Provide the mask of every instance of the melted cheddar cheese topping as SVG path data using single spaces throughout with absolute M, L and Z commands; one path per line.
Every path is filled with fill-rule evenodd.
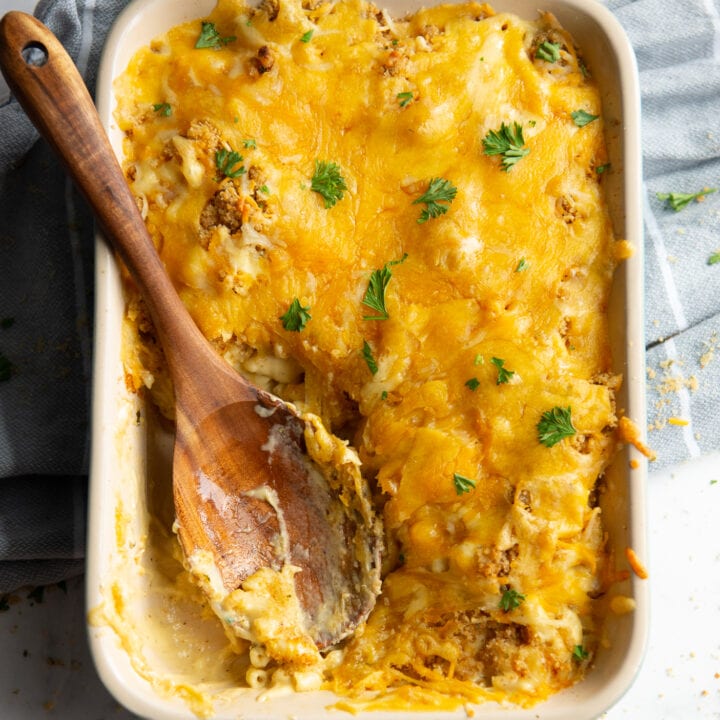
M 601 512 L 598 506 L 599 481 L 618 444 L 614 398 L 620 379 L 612 374 L 605 307 L 618 252 L 599 179 L 607 163 L 599 95 L 571 39 L 550 14 L 528 21 L 475 2 L 434 6 L 400 19 L 361 0 L 317 1 L 267 0 L 257 8 L 222 0 L 208 18 L 177 27 L 138 53 L 116 84 L 118 122 L 125 133 L 125 169 L 158 250 L 183 300 L 205 335 L 241 373 L 311 413 L 356 447 L 383 513 L 387 543 L 383 592 L 367 623 L 322 669 L 325 686 L 368 708 L 446 707 L 492 699 L 530 705 L 579 680 L 592 659 L 601 633 L 595 598 L 605 589 L 607 575 Z M 126 368 L 132 388 L 148 387 L 155 404 L 172 417 L 171 386 L 142 304 L 129 286 Z M 521 130 L 523 154 L 505 168 L 502 156 L 488 154 L 487 137 L 503 128 Z M 313 175 L 331 163 L 344 180 L 343 196 L 329 204 L 313 187 Z M 436 215 L 423 218 L 424 194 L 441 179 L 457 190 Z M 572 428 L 555 443 L 540 441 L 543 422 L 566 412 Z M 308 315 L 301 329 L 287 329 L 282 320 L 295 299 Z M 387 316 L 383 319 L 364 301 L 379 282 Z M 201 31 L 216 33 L 216 47 L 196 48 Z M 595 118 L 582 125 L 578 110 Z

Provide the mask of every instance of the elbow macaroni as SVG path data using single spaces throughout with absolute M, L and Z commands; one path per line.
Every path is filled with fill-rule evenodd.
M 262 645 L 237 645 L 249 657 L 245 681 L 250 688 L 330 689 L 365 708 L 451 707 L 490 699 L 528 706 L 582 678 L 602 634 L 599 598 L 608 582 L 601 512 L 596 499 L 617 444 L 614 394 L 621 380 L 612 374 L 605 309 L 617 252 L 597 168 L 607 164 L 599 96 L 571 38 L 548 13 L 528 21 L 475 2 L 441 5 L 398 19 L 361 0 L 265 2 L 252 10 L 236 0 L 221 0 L 208 19 L 227 40 L 218 49 L 195 49 L 200 22 L 179 26 L 136 55 L 117 83 L 117 120 L 127 134 L 125 167 L 163 261 L 199 327 L 232 366 L 312 414 L 359 449 L 364 474 L 374 483 L 388 533 L 383 593 L 373 613 L 354 638 L 307 669 L 271 658 Z M 144 387 L 164 413 L 172 417 L 172 391 L 147 318 L 130 288 L 125 365 L 132 388 Z M 527 153 L 508 169 L 483 150 L 487 133 L 515 123 L 522 128 Z M 317 160 L 337 163 L 347 187 L 332 208 L 311 187 Z M 550 447 L 538 440 L 538 422 L 552 408 L 571 408 L 573 433 Z M 422 196 L 433 178 L 447 178 L 458 192 L 439 214 L 421 222 Z M 364 300 L 373 273 L 385 270 L 386 319 L 376 321 Z M 285 329 L 280 319 L 295 298 L 310 311 L 306 326 L 296 333 Z M 217 151 L 236 151 L 236 178 L 221 173 Z M 557 61 L 539 58 L 536 50 L 543 41 L 558 48 Z M 571 117 L 578 108 L 599 118 L 580 128 Z M 168 115 L 152 109 L 159 102 L 172 105 Z

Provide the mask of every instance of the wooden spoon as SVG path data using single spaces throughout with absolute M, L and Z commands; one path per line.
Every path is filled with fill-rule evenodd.
M 60 43 L 42 23 L 26 13 L 10 12 L 0 20 L 0 66 L 12 91 L 42 135 L 52 145 L 92 207 L 106 237 L 113 243 L 135 280 L 150 311 L 163 348 L 174 385 L 176 404 L 176 435 L 173 466 L 173 479 L 177 534 L 188 562 L 209 579 L 217 571 L 223 585 L 219 594 L 230 593 L 264 567 L 280 573 L 286 567 L 300 568 L 293 579 L 305 630 L 319 648 L 328 647 L 352 633 L 373 607 L 379 589 L 381 530 L 354 456 L 348 447 L 322 429 L 317 419 L 301 417 L 293 407 L 251 385 L 218 356 L 197 328 L 175 290 L 154 247 L 80 75 Z M 246 617 L 235 630 L 248 632 Z

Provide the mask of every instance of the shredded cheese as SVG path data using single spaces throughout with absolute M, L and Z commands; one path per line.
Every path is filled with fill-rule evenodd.
M 341 707 L 445 709 L 490 699 L 530 706 L 580 679 L 590 663 L 572 658 L 577 645 L 592 658 L 602 633 L 597 597 L 609 588 L 605 538 L 595 486 L 623 439 L 651 457 L 632 421 L 615 416 L 614 395 L 622 379 L 612 374 L 605 312 L 614 265 L 633 253 L 628 242 L 614 239 L 597 167 L 607 164 L 599 93 L 584 70 L 572 40 L 549 13 L 528 21 L 475 2 L 440 5 L 397 19 L 360 0 L 314 3 L 280 0 L 250 11 L 237 0 L 221 0 L 208 19 L 231 41 L 218 50 L 195 50 L 199 22 L 186 23 L 135 56 L 117 83 L 117 123 L 127 132 L 125 169 L 165 264 L 200 329 L 238 370 L 318 417 L 317 447 L 323 446 L 322 425 L 344 435 L 358 450 L 364 475 L 374 484 L 388 534 L 382 597 L 367 622 L 330 662 L 287 644 L 260 668 L 253 665 L 246 680 L 252 687 L 314 689 L 320 683 L 344 697 Z M 147 319 L 131 289 L 126 369 L 135 388 L 152 372 L 151 397 L 171 417 L 171 389 Z M 509 168 L 484 151 L 483 139 L 503 125 L 522 128 L 525 153 Z M 337 163 L 347 188 L 331 208 L 310 186 L 317 161 Z M 363 300 L 373 273 L 384 268 L 391 273 L 384 290 L 388 319 L 370 321 Z M 556 442 L 539 442 L 537 425 L 548 410 L 568 408 L 572 428 Z M 458 191 L 435 216 L 423 217 L 417 199 L 440 177 Z M 220 148 L 242 154 L 243 174 L 219 178 L 215 155 Z M 301 331 L 285 331 L 280 318 L 296 297 L 311 316 Z M 537 45 L 549 39 L 562 47 L 557 63 L 536 58 Z M 252 636 L 256 648 L 279 637 L 272 627 Z M 599 117 L 581 128 L 571 118 L 578 108 Z M 154 102 L 173 105 L 169 117 L 150 111 Z M 252 614 L 239 590 L 233 612 Z M 269 592 L 276 580 L 255 578 Z M 643 567 L 628 553 L 634 572 Z

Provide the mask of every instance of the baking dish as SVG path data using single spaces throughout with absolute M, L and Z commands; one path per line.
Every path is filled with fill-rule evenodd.
M 157 585 L 162 582 L 158 558 L 143 550 L 150 528 L 149 513 L 172 513 L 172 508 L 157 507 L 147 484 L 168 477 L 170 437 L 125 387 L 121 356 L 123 300 L 118 272 L 112 255 L 100 239 L 97 247 L 96 342 L 93 447 L 87 584 L 91 645 L 101 678 L 120 702 L 139 715 L 152 718 L 182 718 L 212 712 L 213 717 L 318 718 L 334 698 L 326 692 L 274 696 L 256 703 L 252 691 L 234 687 L 219 677 L 198 677 L 179 657 L 142 630 L 146 617 L 153 614 Z M 644 424 L 644 367 L 642 343 L 642 239 L 639 212 L 640 160 L 638 91 L 633 54 L 622 30 L 609 12 L 595 2 L 558 0 L 544 4 L 576 38 L 601 88 L 612 172 L 607 177 L 606 189 L 617 236 L 630 240 L 637 253 L 617 271 L 610 309 L 615 369 L 626 377 L 624 387 L 618 399 L 621 410 L 643 428 Z M 639 668 L 647 632 L 648 602 L 647 583 L 631 576 L 617 591 L 635 597 L 636 612 L 607 619 L 607 647 L 602 649 L 585 681 L 530 710 L 508 709 L 489 704 L 472 709 L 478 717 L 495 717 L 590 718 L 600 715 L 622 695 Z M 203 16 L 214 6 L 212 0 L 137 0 L 121 15 L 107 43 L 98 83 L 98 108 L 114 148 L 120 152 L 122 137 L 113 120 L 113 79 L 122 72 L 135 50 L 175 24 Z M 646 556 L 644 508 L 645 462 L 630 447 L 618 455 L 606 478 L 608 490 L 603 507 L 610 545 L 618 566 L 625 565 L 624 549 L 631 546 L 642 559 Z M 538 10 L 533 3 L 516 1 L 494 3 L 495 9 L 533 18 Z M 384 3 L 393 14 L 417 8 L 417 3 L 402 0 Z M 202 682 L 207 695 L 217 697 L 212 709 L 192 688 Z M 109 613 L 122 618 L 113 630 L 105 626 Z M 115 595 L 108 589 L 121 578 L 123 595 Z M 432 714 L 438 718 L 463 717 L 465 712 Z M 394 713 L 372 713 L 376 718 L 399 717 Z M 179 636 L 186 618 L 177 617 Z

